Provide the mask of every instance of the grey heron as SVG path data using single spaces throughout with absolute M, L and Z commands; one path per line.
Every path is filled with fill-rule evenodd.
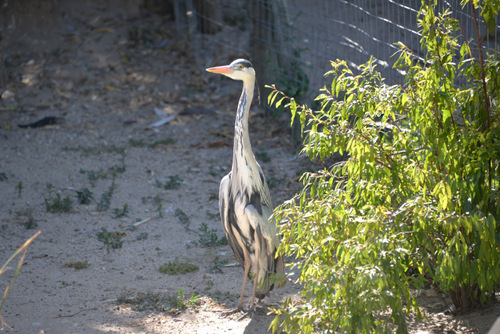
M 243 285 L 238 305 L 239 310 L 243 309 L 243 301 L 247 277 L 253 277 L 253 287 L 250 308 L 254 308 L 256 296 L 259 300 L 265 297 L 277 282 L 281 286 L 284 282 L 284 261 L 283 256 L 277 256 L 276 252 L 280 242 L 275 223 L 269 219 L 273 210 L 269 189 L 264 175 L 260 166 L 256 160 L 251 147 L 248 126 L 249 111 L 254 94 L 255 80 L 255 71 L 249 60 L 237 59 L 229 65 L 208 68 L 207 71 L 224 75 L 232 79 L 243 81 L 243 87 L 237 110 L 235 122 L 232 169 L 221 181 L 219 191 L 219 209 L 226 236 L 229 244 L 238 260 L 244 269 Z

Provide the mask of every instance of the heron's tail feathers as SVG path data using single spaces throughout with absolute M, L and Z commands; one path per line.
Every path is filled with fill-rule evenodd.
M 286 282 L 284 261 L 284 257 L 282 255 L 277 257 L 275 251 L 272 255 L 268 256 L 268 265 L 267 272 L 263 279 L 258 283 L 258 290 L 256 293 L 256 297 L 261 301 L 276 285 L 279 289 L 284 286 Z

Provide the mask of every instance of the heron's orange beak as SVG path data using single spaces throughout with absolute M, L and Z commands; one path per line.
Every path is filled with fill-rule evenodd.
M 206 71 L 225 75 L 233 73 L 235 71 L 229 66 L 217 66 L 219 67 L 215 67 L 207 68 Z

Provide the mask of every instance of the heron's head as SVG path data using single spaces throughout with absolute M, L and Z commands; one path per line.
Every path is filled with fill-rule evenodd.
M 209 68 L 206 69 L 208 72 L 217 73 L 224 75 L 235 80 L 240 80 L 245 81 L 248 79 L 255 79 L 255 71 L 250 61 L 243 59 L 237 59 L 230 64 L 225 66 L 221 66 Z

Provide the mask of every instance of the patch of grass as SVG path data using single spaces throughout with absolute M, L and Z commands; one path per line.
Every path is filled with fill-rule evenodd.
M 99 155 L 105 153 L 114 153 L 121 154 L 125 153 L 125 147 L 121 147 L 114 145 L 99 145 L 101 146 L 88 147 L 84 147 L 80 146 L 76 147 L 67 147 L 67 146 L 62 148 L 63 151 L 74 152 L 80 152 L 83 156 L 87 157 L 91 155 Z
M 107 249 L 108 254 L 109 253 L 111 248 L 114 249 L 122 248 L 123 242 L 121 239 L 125 236 L 126 236 L 126 233 L 117 231 L 108 232 L 107 229 L 103 228 L 96 235 L 99 241 L 103 242 Z
M 73 268 L 77 270 L 85 269 L 89 267 L 90 265 L 90 263 L 86 260 L 84 261 L 77 261 L 73 262 L 73 261 L 65 263 L 63 266 L 64 267 L 69 268 Z
M 0 173 L 0 182 L 2 182 L 8 180 L 8 178 L 6 174 L 7 173 L 1 172 Z
M 209 198 L 209 201 L 216 200 L 218 201 L 219 197 L 219 194 L 217 193 L 212 193 Z
M 81 205 L 86 205 L 90 204 L 90 203 L 93 198 L 93 193 L 87 188 L 77 191 L 77 195 L 78 203 Z
M 88 170 L 80 169 L 80 174 L 86 174 L 90 184 L 93 187 L 95 187 L 98 180 L 103 179 L 112 178 L 116 178 L 117 175 L 126 172 L 126 165 L 125 160 L 126 154 L 122 153 L 118 164 L 112 167 L 107 170 L 101 168 L 98 170 Z
M 168 307 L 169 303 L 169 299 L 162 294 L 149 292 L 147 293 L 139 293 L 134 297 L 128 297 L 124 295 L 120 296 L 117 300 L 117 304 L 122 305 L 126 305 L 130 306 L 133 310 L 142 312 L 143 311 L 156 311 L 161 312 L 165 311 Z
M 182 209 L 177 208 L 174 213 L 175 215 L 183 226 L 184 226 L 186 230 L 188 230 L 190 225 L 190 220 L 186 213 L 181 210 Z
M 273 176 L 270 176 L 266 181 L 270 189 L 274 188 L 282 184 L 285 180 L 285 178 L 277 178 Z
M 271 159 L 266 151 L 260 150 L 258 150 L 255 154 L 256 159 L 261 162 L 266 163 L 271 161 Z
M 129 209 L 129 207 L 127 203 L 125 203 L 122 208 L 114 208 L 113 211 L 114 218 L 120 218 L 128 215 Z
M 199 297 L 193 294 L 189 300 L 185 300 L 183 289 L 173 293 L 174 294 L 154 293 L 149 292 L 145 293 L 139 293 L 134 297 L 128 297 L 124 295 L 120 296 L 117 300 L 118 305 L 129 305 L 133 310 L 142 312 L 143 311 L 147 311 L 166 312 L 174 314 L 178 314 L 190 306 L 199 304 Z
M 82 286 L 80 285 L 82 284 L 79 284 L 75 281 L 70 282 L 62 280 L 63 281 L 59 281 L 60 285 L 61 284 L 60 288 L 68 287 L 74 285 Z
M 144 147 L 155 148 L 162 145 L 168 145 L 173 144 L 177 141 L 175 139 L 167 138 L 150 142 L 148 142 L 144 139 L 137 139 L 131 138 L 129 141 L 129 145 L 133 147 Z
M 173 262 L 169 262 L 160 266 L 159 268 L 159 272 L 165 274 L 174 275 L 185 274 L 189 272 L 199 271 L 199 267 L 196 265 L 184 262 L 181 262 L 176 260 Z
M 155 148 L 158 146 L 166 145 L 170 145 L 176 143 L 176 139 L 166 138 L 164 139 L 163 139 L 155 141 L 149 145 L 147 145 L 151 148 Z
M 144 140 L 146 139 L 140 139 L 130 138 L 129 141 L 129 145 L 132 147 L 144 147 L 148 146 L 148 143 Z
M 102 193 L 100 201 L 97 204 L 96 210 L 101 212 L 104 211 L 108 210 L 111 204 L 111 200 L 115 187 L 115 183 L 114 178 L 112 182 L 112 183 L 106 192 Z
M 225 236 L 224 236 L 220 238 L 216 235 L 216 230 L 214 229 L 210 230 L 208 229 L 208 225 L 206 223 L 202 223 L 200 229 L 200 233 L 198 242 L 202 245 L 207 247 L 212 246 L 218 246 L 227 245 L 227 240 Z
M 49 192 L 49 197 L 44 199 L 45 204 L 47 212 L 54 213 L 60 213 L 69 212 L 72 208 L 72 202 L 71 197 L 67 196 L 63 198 L 60 193 L 54 194 L 53 186 L 51 184 L 47 184 L 47 188 Z
M 178 176 L 179 175 L 172 175 L 174 176 L 169 176 L 168 179 L 163 186 L 164 189 L 169 190 L 174 189 L 178 189 L 180 186 L 183 179 Z

